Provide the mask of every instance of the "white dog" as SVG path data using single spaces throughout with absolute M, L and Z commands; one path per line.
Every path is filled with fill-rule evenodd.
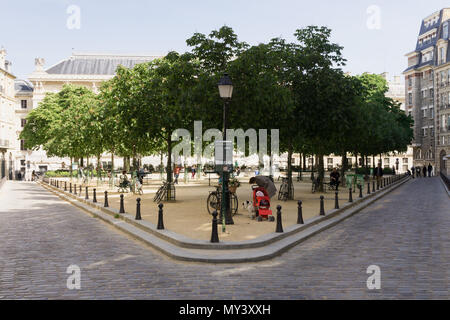
M 249 217 L 253 219 L 254 219 L 255 215 L 255 209 L 253 205 L 253 203 L 254 202 L 246 200 L 248 201 L 242 203 L 244 209 L 246 209 L 249 213 Z

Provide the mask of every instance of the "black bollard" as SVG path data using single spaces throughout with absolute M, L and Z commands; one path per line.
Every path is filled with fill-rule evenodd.
M 324 196 L 320 196 L 320 214 L 321 216 L 325 216 L 324 203 Z
M 371 194 L 370 187 L 370 182 L 368 183 L 367 194 Z
M 123 213 L 121 214 L 125 213 L 124 206 L 124 196 L 122 193 L 120 196 L 120 208 L 119 213 Z
M 163 205 L 161 202 L 158 206 L 159 208 L 158 217 L 157 230 L 164 230 L 163 215 Z
M 77 195 L 77 187 L 75 183 L 74 186 L 74 194 Z
M 339 203 L 338 194 L 340 193 L 336 192 L 335 193 L 335 209 L 339 209 Z
M 362 187 L 362 185 L 357 186 L 359 187 L 359 192 L 360 190 L 359 194 L 359 198 L 363 198 Z
M 93 192 L 93 203 L 97 203 L 96 194 L 96 190 L 94 187 Z
M 349 202 L 352 203 L 353 202 L 352 193 L 352 189 L 350 186 L 349 191 Z
M 108 198 L 108 191 L 105 191 L 104 194 L 105 194 L 104 201 L 104 207 L 109 207 Z
M 283 230 L 282 224 L 281 209 L 282 209 L 281 205 L 278 205 L 277 208 L 277 218 L 276 233 L 281 233 L 285 232 Z
M 70 193 L 72 193 L 72 183 L 70 183 Z
M 64 191 L 67 191 L 67 183 L 65 180 L 64 185 Z
M 380 188 L 380 181 L 381 180 L 377 179 L 377 192 Z
M 218 214 L 217 211 L 215 211 L 211 214 L 213 215 L 212 225 L 211 242 L 212 243 L 217 243 L 219 242 L 218 229 L 218 225 L 217 218 Z
M 135 220 L 142 220 L 141 215 L 141 206 L 140 201 L 141 203 L 141 198 L 137 198 L 136 201 L 137 202 L 136 207 L 136 215 Z
M 298 203 L 298 215 L 297 224 L 304 224 L 304 222 L 302 212 L 302 201 L 299 200 Z
M 80 184 L 79 189 L 79 194 L 81 198 L 82 192 L 82 187 Z
M 86 185 L 85 190 L 85 199 L 88 200 L 89 199 L 88 188 Z

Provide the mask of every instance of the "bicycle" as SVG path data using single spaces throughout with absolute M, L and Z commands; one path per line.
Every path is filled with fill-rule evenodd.
M 168 190 L 169 183 L 166 181 L 164 181 L 162 186 L 158 189 L 153 200 L 155 202 L 160 203 L 163 199 Z
M 220 212 L 221 210 L 222 198 L 222 193 L 221 186 L 216 186 L 216 190 L 215 191 L 211 191 L 207 199 L 207 208 L 209 215 L 210 213 L 211 216 L 214 211 Z M 233 217 L 238 211 L 238 199 L 235 193 L 230 192 L 230 201 L 231 213 Z
M 278 195 L 278 200 L 285 201 L 287 201 L 289 198 L 293 198 L 294 190 L 294 188 L 292 183 L 291 181 L 291 186 L 290 195 L 289 193 L 288 178 L 284 178 L 283 176 L 282 181 Z

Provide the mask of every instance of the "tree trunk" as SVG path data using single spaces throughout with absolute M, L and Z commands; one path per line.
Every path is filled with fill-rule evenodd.
M 167 182 L 171 183 L 173 181 L 172 178 L 172 143 L 170 135 L 167 140 L 168 151 L 167 168 L 167 174 L 166 176 Z
M 322 192 L 324 191 L 323 187 L 324 177 L 324 162 L 323 160 L 324 156 L 323 154 L 319 154 L 318 157 L 318 162 L 317 166 L 318 170 L 319 186 L 319 191 Z
M 342 161 L 341 172 L 341 176 L 342 186 L 345 187 L 345 172 L 347 168 L 347 153 L 345 150 L 342 155 Z
M 291 146 L 289 146 L 288 151 L 288 166 L 287 170 L 288 170 L 287 174 L 288 180 L 288 198 L 289 200 L 293 200 L 293 194 L 291 186 L 292 186 L 292 161 L 293 147 Z

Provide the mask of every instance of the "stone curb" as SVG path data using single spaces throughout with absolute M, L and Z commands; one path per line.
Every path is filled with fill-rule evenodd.
M 268 234 L 250 241 L 232 242 L 224 242 L 216 244 L 212 244 L 206 241 L 191 239 L 167 230 L 156 230 L 156 226 L 147 221 L 136 221 L 131 214 L 119 214 L 118 210 L 103 207 L 85 199 L 63 191 L 47 184 L 39 183 L 46 189 L 54 193 L 59 197 L 94 216 L 98 217 L 136 238 L 140 239 L 161 252 L 177 260 L 216 263 L 235 263 L 261 261 L 273 258 L 312 236 L 331 227 L 355 214 L 393 190 L 409 181 L 409 177 L 403 177 L 395 183 L 361 199 L 356 200 L 352 203 L 348 203 L 339 209 L 327 212 L 325 216 L 320 216 L 307 220 L 305 225 L 296 225 L 285 228 L 285 232 Z
M 450 191 L 447 186 L 445 182 L 441 176 L 439 176 L 439 179 L 443 185 L 445 190 L 446 191 L 448 196 L 450 197 Z

